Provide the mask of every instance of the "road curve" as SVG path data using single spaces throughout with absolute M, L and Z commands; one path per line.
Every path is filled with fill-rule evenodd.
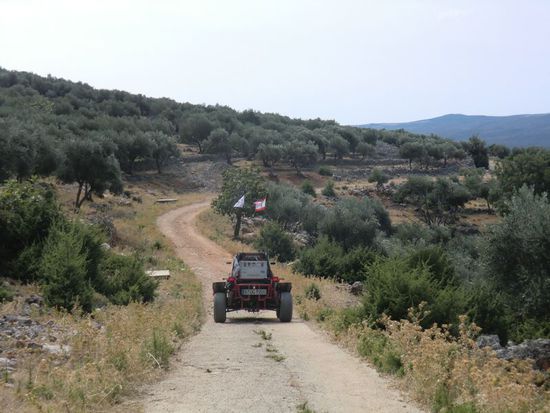
M 144 411 L 152 412 L 296 412 L 298 405 L 307 401 L 308 407 L 318 412 L 421 412 L 418 408 L 404 400 L 402 395 L 372 368 L 328 341 L 322 334 L 314 331 L 298 317 L 290 323 L 279 323 L 273 311 L 262 313 L 255 319 L 246 314 L 230 313 L 226 324 L 217 324 L 212 321 L 212 304 L 211 283 L 226 275 L 230 269 L 226 262 L 231 257 L 225 250 L 199 233 L 195 226 L 196 216 L 210 204 L 207 200 L 173 210 L 159 217 L 157 223 L 162 232 L 174 243 L 177 255 L 196 273 L 203 285 L 207 315 L 207 320 L 200 332 L 183 347 L 165 378 L 150 388 L 144 401 Z M 271 334 L 271 340 L 264 340 L 258 333 L 263 330 Z M 267 356 L 273 353 L 285 358 L 281 362 Z

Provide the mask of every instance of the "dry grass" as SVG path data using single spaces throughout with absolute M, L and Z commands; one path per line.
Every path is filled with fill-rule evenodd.
M 410 320 L 394 321 L 385 318 L 386 330 L 382 332 L 359 323 L 349 323 L 350 310 L 358 305 L 358 298 L 350 295 L 347 289 L 331 280 L 307 277 L 292 273 L 289 266 L 277 264 L 274 269 L 277 274 L 292 282 L 295 308 L 299 315 L 305 320 L 315 320 L 324 330 L 328 331 L 336 342 L 370 361 L 383 372 L 391 372 L 400 376 L 399 383 L 418 402 L 438 412 L 550 412 L 550 395 L 547 376 L 532 369 L 528 361 L 509 362 L 497 358 L 492 351 L 476 349 L 473 338 L 479 331 L 477 327 L 463 319 L 458 338 L 453 338 L 446 328 L 433 327 L 424 331 L 419 325 L 422 308 L 410 313 Z M 230 219 L 215 214 L 210 210 L 202 213 L 199 227 L 204 234 L 233 253 L 250 247 L 231 239 L 232 232 Z M 306 297 L 306 291 L 313 282 L 318 288 L 321 296 L 318 300 Z
M 170 356 L 184 340 L 200 328 L 202 317 L 201 288 L 193 273 L 183 263 L 175 258 L 170 244 L 158 230 L 155 223 L 157 216 L 170 209 L 190 203 L 204 197 L 198 194 L 178 195 L 163 191 L 162 196 L 173 196 L 179 198 L 177 203 L 168 205 L 155 203 L 156 196 L 141 187 L 133 186 L 132 193 L 142 198 L 142 203 L 133 202 L 131 206 L 121 204 L 116 197 L 108 197 L 98 202 L 109 207 L 109 215 L 117 217 L 114 221 L 117 232 L 116 251 L 123 253 L 138 252 L 149 268 L 170 269 L 172 278 L 160 282 L 157 299 L 151 304 L 134 303 L 127 306 L 109 305 L 88 315 L 70 314 L 51 310 L 39 317 L 44 322 L 50 320 L 63 327 L 68 333 L 64 340 L 71 348 L 70 356 L 64 357 L 26 350 L 19 355 L 19 368 L 9 379 L 13 387 L 0 386 L 0 400 L 3 411 L 61 411 L 80 412 L 109 410 L 135 393 L 143 385 L 159 377 L 168 365 Z M 0 308 L 0 312 L 15 312 L 18 305 L 17 301 Z M 61 188 L 60 193 L 63 202 L 69 203 L 71 193 Z M 95 213 L 87 205 L 81 213 L 85 215 Z M 133 412 L 140 407 L 132 407 Z

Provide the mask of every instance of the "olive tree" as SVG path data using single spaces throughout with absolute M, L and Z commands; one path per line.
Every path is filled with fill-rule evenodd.
M 170 157 L 178 158 L 180 154 L 177 147 L 176 140 L 172 137 L 165 134 L 161 132 L 147 132 L 146 135 L 150 140 L 152 144 L 152 148 L 151 155 L 155 161 L 158 173 L 161 174 L 162 172 L 162 167 Z
M 307 142 L 295 140 L 289 143 L 285 147 L 285 157 L 291 165 L 295 168 L 298 175 L 301 175 L 301 169 L 306 166 L 313 164 L 317 161 L 318 151 L 318 147 L 311 141 Z
M 78 189 L 74 208 L 79 209 L 85 200 L 91 200 L 92 193 L 100 196 L 107 190 L 116 193 L 122 192 L 122 184 L 119 164 L 110 147 L 104 143 L 93 140 L 74 139 L 69 141 L 64 145 L 63 150 L 64 159 L 58 172 L 59 178 L 66 183 L 78 183 Z

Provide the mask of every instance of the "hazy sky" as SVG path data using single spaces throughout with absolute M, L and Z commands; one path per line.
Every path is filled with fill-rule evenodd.
M 121 89 L 156 97 L 165 96 L 181 101 L 227 105 L 240 110 L 247 108 L 305 118 L 320 117 L 348 124 L 422 119 L 448 113 L 484 114 L 495 115 L 550 112 L 550 0 L 506 0 L 414 0 L 332 1 L 287 0 L 106 1 L 0 0 L 0 66 L 86 82 L 96 87 Z

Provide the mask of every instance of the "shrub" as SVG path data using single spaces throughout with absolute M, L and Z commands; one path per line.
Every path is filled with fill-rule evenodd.
M 255 243 L 256 248 L 266 252 L 269 256 L 277 257 L 279 261 L 284 262 L 292 260 L 295 254 L 293 242 L 290 236 L 276 223 L 272 222 L 269 222 L 261 228 L 259 236 Z
M 60 209 L 52 186 L 32 179 L 28 181 L 18 182 L 13 180 L 7 181 L 0 190 L 0 227 L 2 231 L 0 238 L 0 273 L 4 272 L 14 278 L 29 281 L 33 279 L 35 275 L 34 271 L 29 270 L 28 266 L 37 260 L 26 261 L 22 260 L 15 266 L 17 258 L 25 250 L 31 247 L 33 251 L 27 251 L 27 256 L 36 257 L 40 255 L 41 244 L 48 235 L 51 226 L 54 221 L 61 219 Z
M 83 247 L 83 241 L 75 226 L 65 228 L 61 225 L 56 225 L 46 240 L 40 265 L 45 283 L 43 287 L 44 298 L 49 305 L 60 307 L 70 310 L 77 304 L 87 311 L 91 310 L 93 291 L 90 280 L 86 271 L 87 257 Z
M 327 197 L 336 197 L 337 195 L 334 188 L 334 182 L 331 180 L 330 180 L 326 182 L 325 186 L 322 191 L 322 195 L 326 196 Z
M 316 197 L 316 193 L 315 189 L 312 184 L 311 181 L 307 180 L 303 182 L 301 186 L 302 192 L 309 195 L 313 197 Z
M 320 224 L 319 228 L 321 234 L 326 235 L 330 240 L 338 242 L 346 251 L 356 246 L 363 246 L 371 248 L 376 248 L 376 240 L 379 230 L 387 232 L 391 231 L 391 223 L 387 212 L 380 202 L 366 197 L 362 199 L 352 198 L 345 198 L 341 200 L 332 208 L 328 210 Z
M 327 278 L 333 278 L 343 280 L 347 282 L 353 282 L 363 279 L 364 275 L 364 267 L 375 259 L 375 254 L 367 249 L 359 246 L 350 250 L 346 253 L 342 247 L 337 243 L 332 241 L 325 237 L 321 237 L 314 247 L 306 249 L 303 251 L 298 262 L 293 266 L 294 270 L 305 275 L 312 275 Z
M 13 292 L 5 286 L 4 285 L 0 285 L 0 303 L 4 302 L 5 301 L 11 301 L 11 300 L 13 297 Z
M 430 312 L 422 322 L 422 326 L 428 326 L 436 322 L 442 324 L 454 323 L 458 320 L 458 316 L 463 310 L 465 297 L 462 290 L 434 277 L 427 265 L 411 266 L 406 258 L 389 258 L 377 260 L 366 269 L 366 293 L 363 300 L 363 304 L 368 318 L 374 324 L 385 314 L 396 320 L 405 319 L 410 307 L 419 305 L 423 302 L 427 302 Z
M 389 177 L 380 169 L 375 167 L 369 176 L 368 181 L 372 183 L 376 183 L 377 190 L 381 189 L 383 185 L 389 181 Z
M 321 297 L 320 290 L 316 283 L 310 283 L 306 288 L 304 294 L 307 299 L 314 300 L 318 301 Z
M 266 212 L 266 216 L 271 219 L 278 222 L 284 229 L 286 229 L 301 222 L 304 215 L 308 213 L 311 198 L 299 190 L 289 185 L 269 183 L 267 187 L 269 199 L 268 202 L 269 206 Z
M 100 269 L 102 280 L 102 284 L 97 290 L 104 295 L 113 303 L 119 305 L 126 305 L 133 301 L 142 302 L 152 301 L 154 299 L 157 283 L 145 274 L 142 261 L 136 256 L 124 256 L 115 254 L 109 252 L 101 262 Z
M 327 166 L 321 166 L 318 173 L 322 176 L 332 176 L 333 174 L 332 170 Z
M 314 247 L 303 250 L 299 260 L 293 267 L 294 270 L 306 275 L 314 275 L 327 278 L 335 278 L 341 275 L 340 270 L 340 263 L 344 252 L 342 247 L 336 243 L 331 241 L 326 237 L 321 237 L 315 245 Z
M 419 267 L 426 266 L 435 280 L 441 281 L 446 285 L 456 285 L 457 283 L 455 277 L 454 267 L 445 251 L 440 246 L 429 246 L 414 250 L 407 258 L 408 265 L 411 267 Z

